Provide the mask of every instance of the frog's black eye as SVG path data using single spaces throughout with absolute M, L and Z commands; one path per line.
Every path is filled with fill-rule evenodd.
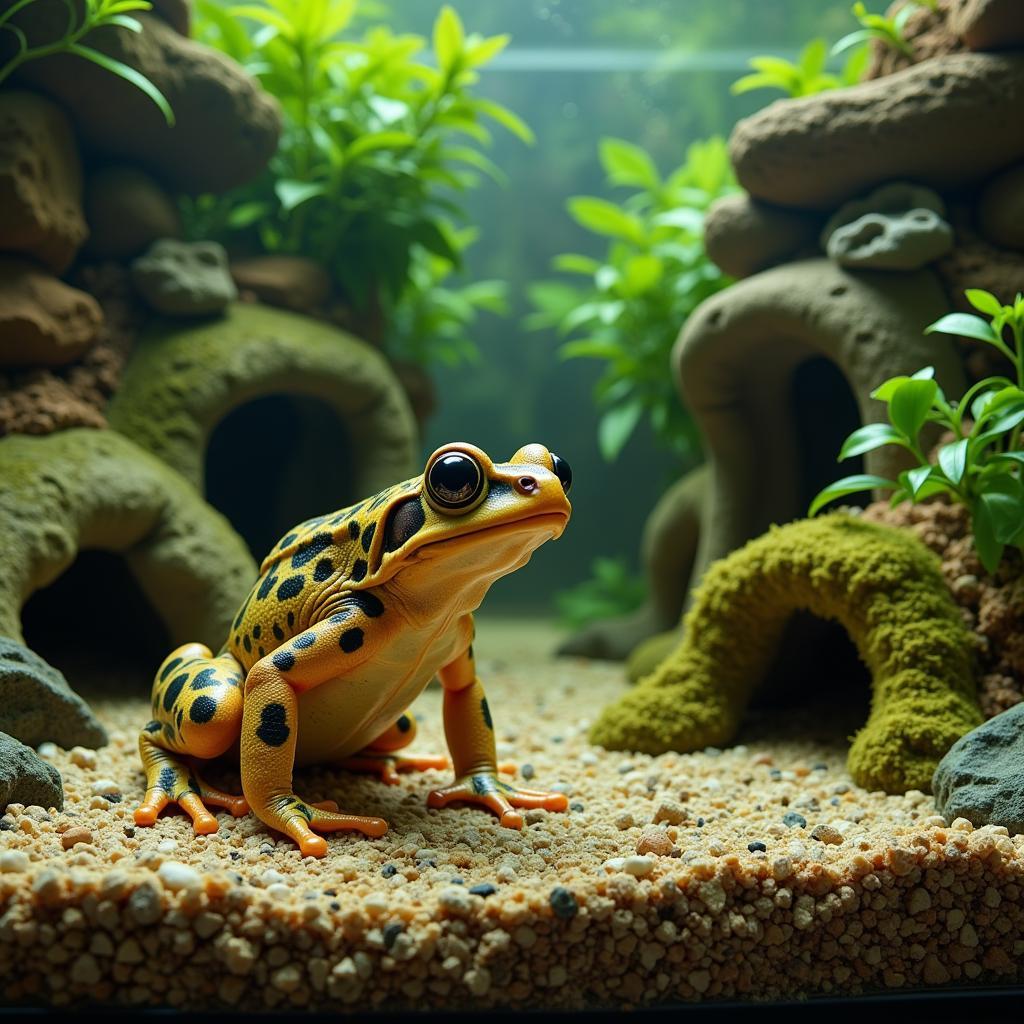
M 464 511 L 474 505 L 483 493 L 485 478 L 482 468 L 474 458 L 464 452 L 451 452 L 436 459 L 430 467 L 426 477 L 427 496 L 438 509 L 444 511 Z
M 567 462 L 556 454 L 551 453 L 552 467 L 562 486 L 564 493 L 568 494 L 571 488 L 572 482 L 572 472 L 571 468 Z

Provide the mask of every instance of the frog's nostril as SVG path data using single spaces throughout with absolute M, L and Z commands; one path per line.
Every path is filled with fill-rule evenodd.
M 516 482 L 517 489 L 523 494 L 530 494 L 534 492 L 538 489 L 538 484 L 536 479 L 531 476 L 521 476 Z

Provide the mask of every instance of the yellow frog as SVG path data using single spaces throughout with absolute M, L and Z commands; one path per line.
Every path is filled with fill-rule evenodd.
M 292 766 L 325 763 L 376 773 L 394 783 L 398 772 L 447 767 L 446 757 L 405 757 L 396 752 L 413 740 L 416 725 L 406 710 L 436 673 L 444 689 L 444 725 L 455 774 L 454 784 L 428 794 L 428 807 L 439 808 L 455 801 L 483 804 L 499 815 L 503 826 L 522 828 L 521 808 L 566 809 L 565 795 L 517 788 L 498 778 L 491 713 L 474 665 L 472 615 L 495 580 L 523 566 L 538 546 L 562 534 L 571 513 L 569 464 L 539 444 L 525 445 L 506 464 L 494 464 L 480 448 L 462 442 L 445 445 L 430 456 L 423 473 L 356 505 L 303 523 L 281 540 L 261 565 L 261 574 L 238 613 L 224 647 L 216 657 L 201 643 L 186 644 L 173 651 L 159 668 L 152 691 L 153 720 L 141 731 L 139 744 L 147 780 L 146 796 L 133 815 L 138 826 L 152 825 L 164 807 L 174 801 L 191 816 L 196 834 L 215 833 L 218 824 L 207 804 L 241 816 L 251 808 L 264 823 L 293 837 L 304 855 L 320 857 L 328 850 L 322 833 L 353 829 L 377 837 L 388 830 L 384 819 L 341 814 L 336 803 L 309 804 L 292 793 Z M 221 792 L 205 784 L 191 763 L 229 753 L 239 757 L 244 798 Z

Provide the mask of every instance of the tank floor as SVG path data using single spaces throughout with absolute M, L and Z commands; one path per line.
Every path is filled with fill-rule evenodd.
M 840 708 L 758 713 L 731 749 L 649 757 L 600 750 L 585 740 L 588 721 L 626 686 L 620 666 L 550 658 L 555 631 L 528 620 L 482 620 L 476 645 L 502 758 L 514 761 L 533 787 L 564 786 L 572 805 L 567 813 L 530 812 L 523 832 L 501 828 L 491 815 L 470 807 L 428 811 L 424 796 L 449 777 L 441 771 L 406 777 L 394 788 L 366 777 L 320 768 L 297 772 L 297 790 L 309 800 L 336 799 L 345 811 L 385 816 L 391 829 L 381 840 L 336 834 L 324 860 L 301 859 L 291 841 L 271 833 L 253 816 L 236 820 L 222 813 L 217 835 L 196 838 L 182 813 L 167 813 L 150 829 L 135 828 L 131 812 L 144 792 L 135 732 L 148 719 L 146 696 L 93 702 L 112 740 L 100 751 L 46 751 L 65 779 L 65 810 L 9 807 L 0 832 L 0 979 L 5 1003 L 59 1004 L 83 1000 L 189 1008 L 296 1008 L 617 1007 L 730 998 L 764 999 L 1020 980 L 1024 948 L 1024 839 L 936 817 L 929 797 L 915 791 L 899 798 L 859 790 L 845 772 L 846 739 L 858 723 Z M 413 709 L 421 717 L 417 751 L 444 751 L 440 691 L 432 686 Z M 228 767 L 217 780 L 238 789 Z

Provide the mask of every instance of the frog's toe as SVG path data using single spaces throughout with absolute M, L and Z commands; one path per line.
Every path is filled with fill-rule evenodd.
M 305 857 L 310 857 L 321 858 L 325 856 L 328 850 L 328 842 L 322 837 L 311 832 L 295 839 L 301 854 Z
M 517 809 L 509 809 L 500 814 L 500 825 L 504 827 L 520 830 L 524 827 L 524 821 L 523 816 Z
M 200 798 L 193 792 L 179 797 L 178 802 L 182 809 L 186 811 L 192 819 L 195 835 L 208 835 L 216 833 L 218 829 L 217 819 L 207 809 Z
M 159 815 L 168 802 L 168 797 L 160 791 L 150 791 L 139 806 L 135 810 L 133 816 L 136 825 L 142 827 L 150 827 L 154 825 Z

